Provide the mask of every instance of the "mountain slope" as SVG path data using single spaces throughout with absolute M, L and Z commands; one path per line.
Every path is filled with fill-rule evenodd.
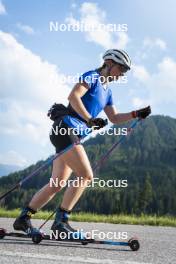
M 3 176 L 5 176 L 13 172 L 20 170 L 20 167 L 15 165 L 1 164 L 0 165 L 0 177 Z
M 114 152 L 96 173 L 96 177 L 106 180 L 111 179 L 118 181 L 127 180 L 128 188 L 101 188 L 97 185 L 96 188 L 87 188 L 76 207 L 81 210 L 108 214 L 113 213 L 155 213 L 160 215 L 167 214 L 176 215 L 176 197 L 175 193 L 176 181 L 176 120 L 170 117 L 160 116 L 152 116 L 146 120 L 142 121 L 129 137 Z M 30 180 L 24 185 L 22 190 L 15 192 L 4 200 L 2 204 L 9 208 L 20 207 L 28 202 L 34 192 L 47 183 L 51 173 L 51 167 Z M 92 165 L 98 160 L 100 156 L 108 150 L 118 140 L 117 136 L 100 135 L 89 140 L 84 144 Z M 1 193 L 10 187 L 20 179 L 24 177 L 44 162 L 42 160 L 35 165 L 31 166 L 25 170 L 18 173 L 14 173 L 6 177 L 0 178 L 0 189 Z M 63 191 L 47 205 L 46 209 L 53 209 L 61 200 Z

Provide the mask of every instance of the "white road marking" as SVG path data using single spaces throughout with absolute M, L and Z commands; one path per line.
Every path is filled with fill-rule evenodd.
M 49 260 L 60 261 L 74 263 L 84 263 L 103 264 L 143 264 L 150 264 L 152 263 L 128 261 L 123 261 L 108 259 L 100 259 L 81 257 L 76 257 L 72 256 L 72 257 L 63 256 L 59 255 L 55 256 L 48 254 L 42 254 L 18 252 L 12 252 L 1 250 L 0 249 L 0 254 L 1 256 L 12 257 L 18 257 L 31 258 L 43 260 Z

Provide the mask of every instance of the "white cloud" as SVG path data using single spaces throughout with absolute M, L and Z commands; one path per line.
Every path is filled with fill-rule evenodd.
M 140 81 L 143 81 L 143 91 L 145 95 L 136 98 L 134 97 L 132 101 L 134 106 L 137 106 L 151 104 L 152 108 L 158 113 L 158 109 L 163 109 L 163 106 L 167 104 L 167 105 L 169 109 L 165 108 L 165 114 L 173 115 L 176 108 L 176 84 L 175 86 L 176 80 L 176 63 L 173 59 L 169 57 L 165 57 L 157 66 L 157 71 L 154 73 L 147 73 L 147 75 L 146 74 L 145 68 L 142 66 L 133 74 L 135 78 L 136 78 Z M 140 72 L 142 72 L 142 75 L 140 75 Z M 141 76 L 144 76 L 142 79 Z M 146 76 L 148 77 L 146 79 L 145 76 Z
M 68 17 L 66 18 L 66 22 L 72 25 L 80 24 L 88 26 L 90 26 L 97 29 L 98 27 L 98 30 L 90 30 L 84 31 L 84 34 L 87 41 L 93 42 L 101 46 L 106 49 L 111 48 L 119 48 L 124 49 L 129 41 L 129 38 L 126 31 L 111 31 L 107 29 L 107 28 L 103 26 L 101 28 L 98 26 L 103 25 L 107 25 L 106 13 L 98 7 L 96 3 L 84 2 L 81 6 L 79 10 L 80 14 L 80 19 L 78 19 L 74 18 L 72 14 Z
M 117 42 L 115 42 L 110 46 L 114 47 L 112 48 L 117 47 L 121 49 L 125 49 L 126 46 L 129 41 L 129 38 L 126 32 L 120 32 L 118 33 L 118 37 L 116 41 Z
M 149 80 L 146 84 L 150 94 L 151 100 L 154 104 L 161 104 L 172 103 L 174 109 L 176 106 L 176 99 L 175 101 L 176 95 L 176 73 L 175 75 L 176 69 L 176 63 L 172 58 L 166 57 L 158 64 L 158 72 L 151 75 L 150 79 Z
M 66 103 L 70 88 L 68 85 L 62 83 L 61 78 L 65 75 L 61 74 L 57 66 L 41 59 L 41 58 L 22 46 L 12 35 L 0 31 L 0 84 L 1 82 L 0 91 L 0 102 L 1 106 L 0 113 L 0 120 L 1 128 L 0 133 L 9 137 L 16 136 L 17 140 L 22 139 L 31 144 L 36 144 L 40 147 L 47 145 L 48 140 L 48 134 L 51 124 L 47 116 L 46 116 L 48 108 L 55 102 Z
M 156 38 L 156 45 L 160 47 L 161 50 L 165 50 L 167 46 L 166 47 L 166 42 L 165 42 L 162 40 L 158 38 L 157 40 Z
M 35 33 L 33 28 L 31 26 L 22 24 L 21 23 L 17 23 L 17 25 L 18 29 L 19 29 L 27 34 L 32 35 Z
M 14 165 L 18 166 L 23 167 L 27 165 L 27 160 L 22 156 L 20 154 L 13 150 L 11 150 L 5 153 L 1 154 L 0 155 L 0 163 L 3 164 Z
M 132 70 L 133 76 L 137 79 L 142 82 L 146 82 L 149 78 L 150 77 L 149 74 L 146 69 L 143 65 L 133 65 Z
M 0 2 L 0 15 L 2 15 L 6 14 L 6 9 L 3 3 L 2 2 L 1 0 Z
M 149 38 L 145 38 L 143 44 L 145 48 L 149 48 L 151 49 L 155 47 L 158 47 L 162 50 L 166 50 L 167 46 L 165 41 L 159 38 L 151 38 L 147 37 Z
M 72 10 L 73 9 L 77 8 L 77 6 L 76 2 L 73 2 L 71 5 Z
M 45 106 L 55 101 L 66 101 L 66 97 L 69 87 L 63 84 L 61 78 L 63 76 L 60 72 L 57 66 L 41 59 L 39 56 L 34 54 L 29 50 L 25 48 L 11 35 L 0 31 L 0 69 L 1 73 L 0 78 L 1 85 L 0 92 L 1 98 L 8 99 L 10 98 L 14 100 L 25 102 L 29 102 L 36 105 L 36 106 L 41 104 Z
M 132 104 L 136 109 L 139 108 L 143 107 L 149 104 L 146 100 L 142 100 L 144 99 L 138 97 L 134 97 L 133 99 L 132 97 Z
M 145 37 L 142 43 L 139 48 L 136 49 L 136 53 L 134 57 L 133 55 L 133 59 L 135 59 L 136 63 L 141 64 L 139 63 L 143 63 L 144 60 L 150 62 L 150 63 L 156 61 L 156 59 L 161 58 L 161 54 L 162 54 L 167 51 L 167 44 L 163 39 L 155 37 L 156 38 L 146 37 Z

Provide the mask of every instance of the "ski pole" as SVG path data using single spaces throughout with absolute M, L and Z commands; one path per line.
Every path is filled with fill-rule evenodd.
M 39 173 L 39 172 L 43 171 L 56 159 L 64 153 L 70 149 L 76 144 L 78 143 L 75 143 L 69 146 L 65 149 L 59 153 L 55 155 L 49 159 L 41 166 L 27 176 L 16 184 L 9 190 L 2 195 L 0 196 L 0 200 L 1 200 L 7 196 L 9 194 L 18 188 L 19 188 L 29 179 L 33 177 Z
M 53 213 L 48 216 L 48 217 L 39 228 L 39 231 L 42 227 L 43 229 L 43 227 L 52 217 L 56 212 L 57 208 L 52 212 Z
M 112 146 L 104 155 L 103 154 L 94 166 L 93 166 L 92 170 L 95 172 L 97 168 L 101 166 L 102 162 L 106 160 L 115 149 L 115 148 L 126 138 L 122 135 L 118 141 L 112 145 Z M 128 136 L 131 132 L 137 125 L 141 119 L 136 119 L 138 120 L 135 120 L 132 124 L 127 130 L 128 131 L 126 136 Z M 43 223 L 39 228 L 40 229 L 47 223 L 56 212 L 57 208 L 56 208 Z
M 93 171 L 95 171 L 100 165 L 101 167 L 102 162 L 106 160 L 112 153 L 120 143 L 124 141 L 126 137 L 130 134 L 133 129 L 134 129 L 141 119 L 136 119 L 138 120 L 135 120 L 132 124 L 127 130 L 128 131 L 126 136 L 125 138 L 122 134 L 120 137 L 118 141 L 112 145 L 112 147 L 103 155 L 102 155 L 95 165 L 93 167 Z
M 11 193 L 15 190 L 21 187 L 23 183 L 27 181 L 29 179 L 36 175 L 40 172 L 46 169 L 53 161 L 66 152 L 79 142 L 81 142 L 79 141 L 77 142 L 76 142 L 70 145 L 62 151 L 59 153 L 55 155 L 47 161 L 40 167 L 33 172 L 31 173 L 26 177 L 22 180 L 20 181 L 16 184 L 9 190 L 2 195 L 0 196 L 0 200 L 1 200 L 7 196 L 7 195 Z

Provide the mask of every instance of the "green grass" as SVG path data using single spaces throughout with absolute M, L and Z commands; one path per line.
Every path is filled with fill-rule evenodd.
M 175 217 L 167 216 L 160 216 L 152 215 L 154 216 L 146 215 L 142 215 L 138 216 L 134 215 L 121 215 L 123 214 L 117 215 L 102 215 L 87 213 L 73 213 L 71 216 L 70 220 L 74 221 L 83 222 L 101 222 L 105 223 L 122 224 L 146 225 L 159 226 L 171 226 L 176 227 L 176 219 Z M 17 217 L 19 215 L 20 211 L 19 209 L 11 210 L 6 210 L 2 208 L 0 208 L 0 217 L 4 217 L 13 218 Z M 32 217 L 35 219 L 47 219 L 51 213 L 52 212 L 45 211 L 41 211 Z

